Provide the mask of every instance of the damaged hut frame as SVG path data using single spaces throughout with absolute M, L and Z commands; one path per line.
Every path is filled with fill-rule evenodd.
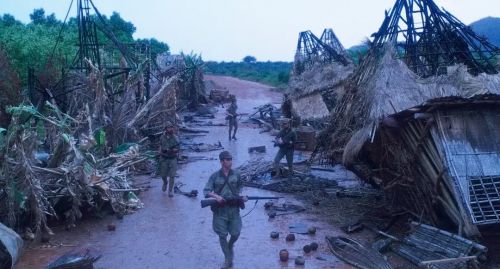
M 300 74 L 305 70 L 311 67 L 315 63 L 319 62 L 328 63 L 334 61 L 340 63 L 345 66 L 349 64 L 349 61 L 342 46 L 332 31 L 323 34 L 323 39 L 329 43 L 325 43 L 317 37 L 310 31 L 305 31 L 300 33 L 298 42 L 293 69 L 294 74 Z
M 439 10 L 431 0 L 406 1 L 397 0 L 394 9 L 389 14 L 375 37 L 375 43 L 353 75 L 345 83 L 346 92 L 333 110 L 328 128 L 320 134 L 317 150 L 321 157 L 339 162 L 338 153 L 342 154 L 341 161 L 361 177 L 385 190 L 396 206 L 401 206 L 420 220 L 437 226 L 453 224 L 454 231 L 469 238 L 480 235 L 479 225 L 500 223 L 500 150 L 498 146 L 500 134 L 499 120 L 500 78 L 496 71 L 488 69 L 488 58 L 483 58 L 486 62 L 468 56 L 485 56 L 474 50 L 474 46 L 485 42 L 474 41 L 462 24 L 448 13 Z M 401 19 L 399 11 L 409 8 L 410 4 L 420 6 L 422 14 L 416 12 L 414 16 L 430 19 L 422 24 L 426 31 L 434 34 L 432 38 L 419 34 L 420 28 L 412 30 L 407 43 L 395 42 L 398 19 L 408 23 L 411 19 Z M 415 55 L 421 60 L 417 65 L 409 59 Z M 433 52 L 420 50 L 428 46 L 439 50 Z M 454 44 L 450 39 L 450 32 L 458 40 L 463 40 Z M 447 71 L 439 76 L 434 76 L 440 67 Z M 470 44 L 458 50 L 457 44 L 465 44 Z
M 495 58 L 499 51 L 497 47 L 491 44 L 484 38 L 480 37 L 469 27 L 465 25 L 446 10 L 442 10 L 431 0 L 397 0 L 393 8 L 388 12 L 378 32 L 373 34 L 375 47 L 381 48 L 387 43 L 392 43 L 397 47 L 398 55 L 403 59 L 410 69 L 419 75 L 425 77 L 442 74 L 446 74 L 446 67 L 455 64 L 461 63 L 467 66 L 470 73 L 476 75 L 480 73 L 497 74 L 494 64 Z

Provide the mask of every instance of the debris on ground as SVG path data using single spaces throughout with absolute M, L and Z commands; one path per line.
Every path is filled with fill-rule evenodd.
M 249 119 L 256 123 L 262 128 L 266 131 L 270 131 L 277 128 L 278 126 L 277 121 L 281 116 L 281 110 L 271 104 L 266 104 L 259 107 L 257 107 L 255 112 L 249 115 Z
M 407 259 L 416 265 L 434 269 L 464 269 L 470 266 L 477 266 L 478 262 L 484 262 L 486 259 L 487 248 L 477 243 L 459 236 L 437 228 L 424 224 L 413 222 L 411 224 L 412 229 L 409 235 L 400 240 L 391 243 L 390 249 L 399 255 Z
M 92 269 L 95 262 L 101 258 L 101 255 L 92 254 L 90 250 L 86 250 L 79 252 L 71 252 L 63 255 L 58 258 L 45 267 L 43 269 Z
M 212 89 L 209 93 L 209 99 L 217 103 L 224 103 L 232 101 L 230 99 L 229 92 L 228 90 L 216 89 Z
M 181 194 L 188 197 L 192 198 L 197 197 L 198 193 L 198 190 L 192 190 L 188 192 L 182 191 L 181 188 L 184 184 L 180 183 L 177 183 L 174 187 L 174 193 L 179 194 Z
M 223 150 L 224 148 L 221 143 L 220 141 L 218 142 L 213 144 L 201 143 L 181 143 L 181 149 L 183 150 L 187 150 L 195 152 L 203 152 L 214 151 Z
M 326 238 L 327 244 L 333 254 L 334 254 L 339 258 L 347 263 L 352 265 L 358 268 L 365 269 L 393 269 L 380 253 L 375 250 L 366 247 L 354 240 L 346 237 L 337 237 L 327 236 Z
M 309 228 L 306 224 L 302 223 L 293 223 L 289 225 L 289 231 L 290 233 L 305 234 L 309 234 Z
M 264 146 L 256 146 L 252 147 L 249 147 L 248 149 L 248 153 L 265 153 L 266 151 L 266 147 Z

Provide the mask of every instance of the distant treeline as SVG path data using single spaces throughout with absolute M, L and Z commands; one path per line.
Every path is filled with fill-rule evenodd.
M 264 62 L 250 61 L 237 62 L 218 62 L 210 61 L 206 62 L 204 67 L 207 74 L 222 75 L 236 77 L 242 79 L 254 81 L 277 87 L 285 87 L 288 82 L 290 73 L 292 66 L 292 62 Z

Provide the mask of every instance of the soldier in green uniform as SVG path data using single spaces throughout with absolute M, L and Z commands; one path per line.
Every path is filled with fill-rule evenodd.
M 161 136 L 160 141 L 159 155 L 160 157 L 160 174 L 162 178 L 163 182 L 162 191 L 165 192 L 167 188 L 167 184 L 168 182 L 169 197 L 173 197 L 174 180 L 177 168 L 177 157 L 179 150 L 179 140 L 174 133 L 174 126 L 171 122 L 167 121 L 164 134 Z
M 233 248 L 241 232 L 242 224 L 239 205 L 233 204 L 224 204 L 225 200 L 239 198 L 242 188 L 242 181 L 239 173 L 231 169 L 232 165 L 232 156 L 228 151 L 224 151 L 219 154 L 221 169 L 211 175 L 204 188 L 204 197 L 216 199 L 220 206 L 216 206 L 212 207 L 213 215 L 213 222 L 212 224 L 214 232 L 219 236 L 220 245 L 225 257 L 224 263 L 222 267 L 224 269 L 232 267 L 234 253 Z M 243 196 L 243 202 L 247 202 L 247 197 Z M 229 241 L 227 239 L 227 234 L 231 235 Z
M 229 140 L 233 139 L 237 140 L 235 136 L 238 128 L 237 115 L 237 108 L 236 99 L 235 95 L 231 95 L 231 102 L 230 106 L 226 109 L 227 115 L 226 119 L 227 118 L 229 122 Z M 232 136 L 231 134 L 234 127 L 234 132 Z
M 275 144 L 279 146 L 279 150 L 276 155 L 274 161 L 274 167 L 276 172 L 275 176 L 278 177 L 280 176 L 280 169 L 279 164 L 284 155 L 286 158 L 289 170 L 289 177 L 291 177 L 293 173 L 293 161 L 294 145 L 297 139 L 296 132 L 292 129 L 291 124 L 291 119 L 284 119 L 282 123 L 282 128 L 276 138 Z

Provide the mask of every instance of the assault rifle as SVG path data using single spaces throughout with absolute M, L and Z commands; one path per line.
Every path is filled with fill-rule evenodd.
M 239 116 L 241 119 L 241 116 L 248 115 L 250 114 L 246 113 L 237 113 L 233 114 L 226 112 L 226 120 L 227 120 L 231 118 L 237 118 Z
M 207 199 L 201 200 L 201 207 L 204 208 L 208 206 L 224 207 L 225 206 L 237 206 L 244 210 L 245 206 L 245 205 L 243 201 L 243 197 L 241 195 L 239 198 L 231 199 L 225 199 L 224 202 L 219 203 L 217 200 L 213 199 Z M 251 196 L 247 196 L 248 200 L 258 200 L 275 199 L 284 198 L 282 197 L 271 197 Z
M 160 151 L 162 152 L 157 152 L 157 154 L 156 155 L 160 157 L 171 158 L 175 158 L 175 157 L 171 155 L 173 150 L 177 147 L 180 147 L 180 145 L 178 144 L 172 146 L 167 149 Z M 179 149 L 174 153 L 178 154 Z

